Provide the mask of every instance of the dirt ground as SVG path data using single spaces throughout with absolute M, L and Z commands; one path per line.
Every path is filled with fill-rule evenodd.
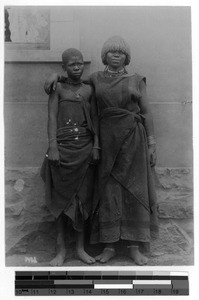
M 6 233 L 5 254 L 6 252 L 6 266 L 32 266 L 30 267 L 48 266 L 55 255 L 56 251 L 56 238 L 54 222 L 45 205 L 44 198 L 44 188 L 37 169 L 8 170 L 6 174 Z M 194 265 L 194 257 L 193 248 L 194 244 L 193 235 L 193 215 L 192 172 L 188 169 L 171 169 L 166 168 L 157 170 L 157 185 L 159 229 L 159 238 L 151 241 L 151 249 L 148 262 L 148 266 L 173 266 Z M 117 244 L 117 255 L 104 265 L 109 266 L 135 266 L 134 262 L 128 255 L 127 248 L 124 242 Z M 79 260 L 75 255 L 74 243 L 67 248 L 67 255 L 63 266 L 86 266 L 86 264 Z M 87 242 L 86 249 L 90 255 L 95 256 L 99 254 L 103 249 L 104 245 L 89 245 Z M 101 263 L 96 262 L 93 266 L 101 266 Z
M 194 264 L 193 253 L 193 241 L 190 237 L 188 241 L 183 238 L 181 240 L 173 235 L 172 240 L 170 235 L 166 237 L 170 223 L 165 225 L 160 227 L 160 238 L 156 240 L 152 240 L 151 245 L 150 253 L 147 254 L 148 260 L 148 266 L 173 266 L 192 265 Z M 16 246 L 14 251 L 10 251 L 6 256 L 6 266 L 29 266 L 34 267 L 45 266 L 49 266 L 49 262 L 53 259 L 56 253 L 56 240 L 55 235 L 52 229 L 49 239 L 45 233 L 40 232 L 38 236 L 37 233 L 31 235 L 28 239 L 24 239 L 24 248 L 21 240 L 19 250 Z M 133 260 L 128 256 L 128 251 L 125 243 L 117 243 L 117 252 L 115 257 L 111 259 L 108 263 L 102 264 L 97 262 L 91 266 L 136 266 Z M 77 258 L 75 254 L 75 245 L 73 242 L 67 249 L 67 256 L 63 266 L 89 266 Z M 86 250 L 90 255 L 95 256 L 99 254 L 103 249 L 103 245 L 99 244 L 95 245 L 90 245 L 86 244 Z

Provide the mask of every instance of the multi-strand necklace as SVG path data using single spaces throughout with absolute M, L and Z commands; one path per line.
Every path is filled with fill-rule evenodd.
M 107 66 L 104 71 L 105 75 L 107 75 L 109 77 L 116 77 L 121 76 L 125 74 L 127 74 L 127 72 L 125 68 L 124 67 L 120 70 L 118 71 L 114 71 L 110 70 L 108 66 Z

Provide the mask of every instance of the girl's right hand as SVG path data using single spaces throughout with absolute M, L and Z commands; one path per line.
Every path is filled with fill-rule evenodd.
M 97 164 L 99 162 L 100 158 L 100 153 L 99 149 L 97 149 L 93 148 L 92 153 L 92 160 L 93 164 Z
M 54 165 L 58 167 L 60 166 L 60 156 L 59 152 L 57 148 L 49 148 L 47 153 L 48 155 L 48 159 L 52 165 Z
M 57 86 L 58 79 L 59 77 L 57 73 L 54 73 L 50 75 L 45 82 L 44 87 L 45 92 L 49 95 L 52 90 L 55 91 Z

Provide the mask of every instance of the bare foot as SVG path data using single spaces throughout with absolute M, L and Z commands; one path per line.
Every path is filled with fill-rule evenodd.
M 101 263 L 105 263 L 109 261 L 111 258 L 115 256 L 115 251 L 113 247 L 113 249 L 111 248 L 105 248 L 101 254 L 95 257 L 96 261 L 100 261 Z
M 95 260 L 96 259 L 92 257 L 87 254 L 84 249 L 77 249 L 77 254 L 80 259 L 84 262 L 88 264 L 92 264 L 96 262 Z
M 50 265 L 53 266 L 62 266 L 64 262 L 65 258 L 65 254 L 66 254 L 65 252 L 62 252 L 58 253 L 54 259 L 50 261 Z
M 134 246 L 128 248 L 130 248 L 130 256 L 134 261 L 137 265 L 143 265 L 147 264 L 148 260 L 148 258 L 146 257 L 140 252 L 138 247 L 132 247 Z

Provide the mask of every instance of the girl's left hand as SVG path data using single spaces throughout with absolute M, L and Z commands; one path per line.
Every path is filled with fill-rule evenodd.
M 154 167 L 156 163 L 157 156 L 156 155 L 156 149 L 155 145 L 150 145 L 148 149 L 149 151 L 149 155 L 150 163 L 151 167 Z

